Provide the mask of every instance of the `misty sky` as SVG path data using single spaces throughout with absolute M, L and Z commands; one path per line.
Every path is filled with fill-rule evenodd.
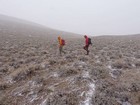
M 52 28 L 61 30 L 71 32 L 82 34 L 97 35 L 126 34 L 135 34 L 140 33 L 140 0 L 0 0 L 0 14 L 8 15 L 35 22 Z

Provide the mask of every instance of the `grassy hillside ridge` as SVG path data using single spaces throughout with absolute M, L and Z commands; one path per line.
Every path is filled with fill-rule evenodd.
M 12 17 L 7 16 L 3 15 L 0 15 L 0 35 L 14 35 L 18 36 L 19 35 L 24 36 L 22 35 L 29 36 L 47 36 L 47 38 L 51 38 L 56 37 L 59 35 L 63 36 L 64 37 L 79 37 L 79 35 L 77 34 L 61 31 L 60 31 L 46 27 L 42 25 L 38 24 L 23 20 Z
M 24 27 L 25 25 L 18 24 L 14 22 L 14 23 L 9 25 L 1 24 L 0 37 L 0 105 L 139 105 L 140 101 L 140 39 L 140 35 L 124 36 L 101 36 L 92 38 L 93 44 L 90 48 L 90 54 L 87 56 L 85 51 L 83 49 L 84 44 L 84 40 L 83 36 L 79 38 L 64 37 L 68 40 L 66 40 L 66 45 L 63 49 L 67 52 L 61 56 L 59 54 L 57 37 L 54 35 L 52 31 L 44 31 L 44 29 L 28 25 L 28 27 Z M 16 28 L 12 29 L 10 25 L 15 25 Z M 51 41 L 49 38 L 53 36 Z

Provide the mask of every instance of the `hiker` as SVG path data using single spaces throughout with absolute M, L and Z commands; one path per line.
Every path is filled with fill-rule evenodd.
M 59 36 L 58 38 L 59 46 L 59 50 L 60 56 L 62 52 L 65 54 L 64 50 L 63 52 L 63 47 L 65 44 L 65 40 L 63 39 Z
M 89 49 L 88 49 L 90 44 L 92 44 L 91 41 L 92 40 L 85 35 L 84 37 L 85 39 L 85 46 L 83 47 L 85 51 L 86 49 L 87 53 L 86 55 L 89 55 Z

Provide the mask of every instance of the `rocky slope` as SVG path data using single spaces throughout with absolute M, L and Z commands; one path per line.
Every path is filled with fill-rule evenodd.
M 133 36 L 111 37 L 93 37 L 93 46 L 90 46 L 90 55 L 86 56 L 84 51 L 82 48 L 84 41 L 83 39 L 67 39 L 66 41 L 67 43 L 65 47 L 66 54 L 59 56 L 58 49 L 57 40 L 48 39 L 43 37 L 35 38 L 37 37 L 10 37 L 2 36 L 0 43 L 0 85 L 0 104 L 5 105 L 57 105 L 139 105 L 140 101 L 140 40 L 140 36 Z
M 140 35 L 126 36 L 110 36 L 94 37 L 92 38 L 93 44 L 90 48 L 90 55 L 85 55 L 86 52 L 82 49 L 84 42 L 84 38 L 71 38 L 67 36 L 63 37 L 66 39 L 66 45 L 63 49 L 67 52 L 61 56 L 59 55 L 58 48 L 57 36 L 51 37 L 50 33 L 47 36 L 38 34 L 41 33 L 31 29 L 29 29 L 33 32 L 37 32 L 36 34 L 28 35 L 24 33 L 25 31 L 21 34 L 21 30 L 11 31 L 7 28 L 1 27 L 0 34 L 0 105 L 139 105 L 140 103 L 140 39 Z M 27 33 L 31 31 L 26 31 Z

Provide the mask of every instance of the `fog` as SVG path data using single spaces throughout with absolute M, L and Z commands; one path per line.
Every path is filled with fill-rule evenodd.
M 41 24 L 51 28 L 66 31 L 80 34 L 99 35 L 117 35 L 132 34 L 136 34 L 140 33 L 140 0 L 0 0 L 0 14 L 9 15 L 7 16 L 12 16 L 26 20 L 27 20 Z

